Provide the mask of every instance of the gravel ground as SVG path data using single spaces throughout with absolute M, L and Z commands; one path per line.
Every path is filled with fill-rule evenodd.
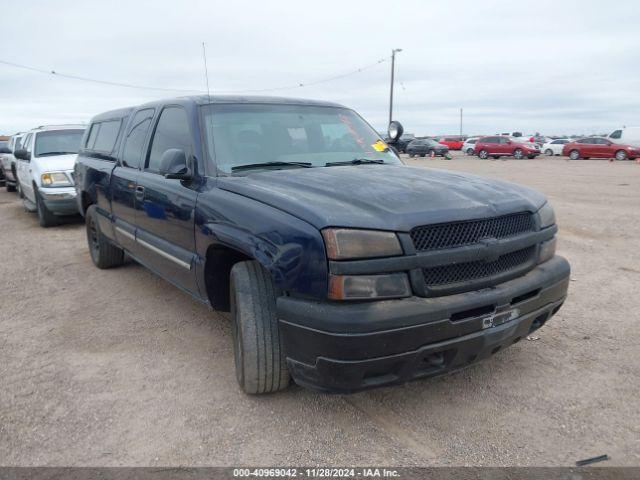
M 229 319 L 203 306 L 135 263 L 106 272 L 91 265 L 81 219 L 50 229 L 39 228 L 35 215 L 25 213 L 16 194 L 0 192 L 0 230 L 2 307 L 0 317 L 0 464 L 20 466 L 278 465 L 571 465 L 576 460 L 606 453 L 612 458 L 606 465 L 640 465 L 640 294 L 640 165 L 630 162 L 582 161 L 542 158 L 531 161 L 485 161 L 457 156 L 453 160 L 409 159 L 410 164 L 472 172 L 523 183 L 545 192 L 555 206 L 560 227 L 559 253 L 569 258 L 573 268 L 570 296 L 561 312 L 536 333 L 540 340 L 521 342 L 482 363 L 446 377 L 347 396 L 320 395 L 295 386 L 283 393 L 259 397 L 244 396 L 235 383 Z

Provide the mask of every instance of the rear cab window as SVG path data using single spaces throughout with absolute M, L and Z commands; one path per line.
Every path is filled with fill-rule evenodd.
M 94 123 L 91 125 L 89 134 L 85 143 L 85 149 L 92 151 L 109 155 L 113 153 L 115 149 L 122 123 L 122 119 L 114 119 Z

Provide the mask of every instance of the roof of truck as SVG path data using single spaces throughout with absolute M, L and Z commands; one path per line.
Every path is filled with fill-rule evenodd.
M 271 96 L 237 95 L 204 95 L 200 95 L 180 97 L 151 102 L 148 104 L 165 104 L 174 101 L 177 103 L 189 102 L 193 102 L 199 105 L 214 104 L 282 104 L 299 105 L 318 106 L 345 107 L 336 103 L 324 101 L 306 99 L 282 97 Z

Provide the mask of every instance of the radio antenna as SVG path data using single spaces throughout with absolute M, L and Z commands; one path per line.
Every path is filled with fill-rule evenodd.
M 202 42 L 203 56 L 204 65 L 206 84 L 207 90 L 207 94 L 209 103 L 211 103 L 211 98 L 209 84 L 208 69 L 207 65 L 206 50 L 205 42 L 204 41 Z

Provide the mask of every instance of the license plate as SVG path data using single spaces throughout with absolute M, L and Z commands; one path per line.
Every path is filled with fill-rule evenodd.
M 494 327 L 506 323 L 515 319 L 520 315 L 519 309 L 512 309 L 507 311 L 499 312 L 495 312 L 482 318 L 482 328 L 485 329 Z

